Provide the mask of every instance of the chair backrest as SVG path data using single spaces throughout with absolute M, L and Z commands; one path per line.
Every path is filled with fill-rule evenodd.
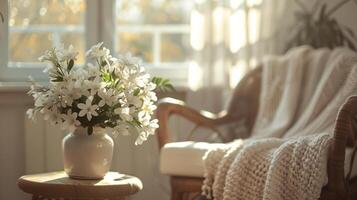
M 237 118 L 237 115 L 244 116 L 246 128 L 248 128 L 249 133 L 253 127 L 258 112 L 259 106 L 259 100 L 261 87 L 262 69 L 261 65 L 255 68 L 246 74 L 243 78 L 238 84 L 233 91 L 227 110 L 227 116 L 228 120 Z

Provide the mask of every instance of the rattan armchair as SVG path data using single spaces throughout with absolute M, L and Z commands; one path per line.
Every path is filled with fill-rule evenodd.
M 261 67 L 257 67 L 245 76 L 236 87 L 234 91 L 229 105 L 227 111 L 217 114 L 207 114 L 188 107 L 181 101 L 169 98 L 162 99 L 159 104 L 157 114 L 160 126 L 157 133 L 159 148 L 161 149 L 166 143 L 171 142 L 169 138 L 168 119 L 173 114 L 181 116 L 189 120 L 199 126 L 215 130 L 217 126 L 237 121 L 241 119 L 246 119 L 246 126 L 251 130 L 254 123 L 258 108 L 262 69 Z M 356 152 L 357 146 L 357 137 L 356 133 L 357 127 L 357 96 L 353 96 L 346 100 L 346 103 L 341 107 L 340 111 L 336 116 L 337 118 L 335 128 L 333 141 L 330 146 L 328 158 L 328 184 L 322 189 L 320 199 L 357 199 L 357 178 L 350 178 L 351 169 L 345 178 L 344 173 L 345 151 L 346 147 L 354 147 L 350 166 L 350 170 L 353 163 L 353 158 Z M 171 188 L 172 190 L 171 199 L 174 200 L 184 199 L 188 193 L 199 193 L 201 189 L 203 178 L 175 176 L 171 177 Z

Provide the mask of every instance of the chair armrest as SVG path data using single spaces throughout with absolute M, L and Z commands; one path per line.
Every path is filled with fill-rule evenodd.
M 159 121 L 159 128 L 157 129 L 157 133 L 159 148 L 163 147 L 167 143 L 169 142 L 168 122 L 170 115 L 175 114 L 181 116 L 192 122 L 198 126 L 205 127 L 214 130 L 216 126 L 233 121 L 239 119 L 239 114 L 233 117 L 229 115 L 224 112 L 218 114 L 214 114 L 206 111 L 198 111 L 194 109 L 189 107 L 182 101 L 176 99 L 170 98 L 165 98 L 160 100 L 158 104 L 158 108 L 156 112 L 157 117 Z
M 356 128 L 355 117 L 357 113 L 357 96 L 350 96 L 340 109 L 337 117 L 335 126 L 333 139 L 329 150 L 327 171 L 328 175 L 328 183 L 324 190 L 330 195 L 336 196 L 342 199 L 347 198 L 348 192 L 348 184 L 349 180 L 346 180 L 344 174 L 345 151 L 346 147 L 350 146 L 354 146 L 354 151 L 356 148 L 356 139 L 355 132 Z M 351 158 L 351 162 L 353 162 L 353 158 Z M 346 178 L 349 179 L 349 174 Z

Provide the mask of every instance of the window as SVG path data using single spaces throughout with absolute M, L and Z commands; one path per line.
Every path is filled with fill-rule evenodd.
M 2 61 L 1 81 L 26 81 L 28 74 L 38 78 L 42 78 L 40 74 L 45 64 L 39 62 L 38 58 L 46 50 L 54 46 L 58 46 L 62 43 L 65 45 L 73 44 L 80 52 L 78 59 L 78 63 L 84 63 L 84 58 L 85 42 L 84 31 L 86 3 L 84 0 L 64 0 L 60 1 L 54 0 L 43 1 L 17 0 L 6 1 L 1 0 L 0 5 L 6 5 L 0 7 L 8 9 L 2 10 L 5 14 L 6 18 L 5 27 L 6 32 L 2 30 L 1 35 L 5 35 L 8 37 L 1 37 L 1 48 L 8 50 L 2 53 Z M 7 38 L 7 41 L 3 41 L 3 38 Z
M 100 41 L 104 41 L 106 46 L 112 50 L 112 54 L 129 52 L 134 55 L 142 58 L 150 73 L 172 79 L 177 83 L 184 83 L 187 76 L 187 64 L 191 56 L 189 43 L 190 19 L 190 11 L 194 2 L 190 0 L 108 0 L 104 1 L 86 0 L 0 0 L 0 11 L 5 15 L 5 22 L 0 25 L 0 81 L 26 81 L 29 74 L 37 79 L 44 80 L 45 76 L 42 71 L 45 64 L 38 62 L 37 58 L 46 50 L 62 43 L 66 46 L 73 44 L 80 53 L 78 62 L 84 64 L 84 53 L 88 47 Z
M 166 76 L 175 75 L 169 79 L 183 80 L 188 76 L 183 72 L 187 71 L 188 64 L 191 54 L 189 40 L 190 42 L 190 13 L 192 9 L 194 1 L 190 0 L 117 0 L 115 9 L 116 17 L 115 23 L 116 25 L 115 51 L 119 53 L 130 52 L 136 56 L 141 57 L 146 64 L 152 69 L 157 69 L 155 73 L 162 71 L 175 70 L 175 73 L 165 73 Z

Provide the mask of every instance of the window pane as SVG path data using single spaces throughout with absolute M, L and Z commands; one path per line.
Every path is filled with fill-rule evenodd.
M 117 23 L 122 24 L 188 24 L 190 19 L 188 13 L 192 8 L 193 4 L 193 0 L 118 0 L 117 7 Z
M 52 46 L 51 38 L 51 34 L 47 33 L 36 33 L 32 34 L 24 33 L 12 33 L 11 37 L 12 41 L 17 41 L 15 42 L 10 42 L 10 53 L 11 61 L 18 62 L 32 62 L 36 61 L 37 62 L 38 61 L 33 58 L 38 58 L 41 54 Z
M 117 48 L 121 54 L 130 53 L 134 56 L 139 57 L 145 62 L 152 62 L 153 60 L 152 45 L 152 35 L 148 34 L 140 34 L 128 32 L 123 32 L 119 34 L 118 39 Z
M 188 60 L 188 58 L 190 47 L 189 43 L 190 31 L 190 15 L 194 4 L 194 0 L 117 0 L 116 9 L 116 20 L 118 35 L 119 38 L 116 47 L 117 52 L 130 52 L 137 56 L 142 57 L 145 62 L 154 63 L 156 66 L 162 63 L 175 62 L 183 62 Z
M 11 62 L 38 62 L 38 57 L 44 53 L 44 51 L 54 46 L 58 46 L 62 43 L 66 43 L 65 45 L 73 44 L 75 48 L 81 51 L 84 51 L 85 45 L 84 28 L 85 0 L 9 0 L 10 13 L 9 26 L 10 26 L 9 45 L 9 61 L 11 67 Z M 84 60 L 83 53 L 81 53 L 79 59 L 83 64 Z M 21 63 L 17 65 L 21 67 Z
M 79 53 L 77 59 L 77 63 L 83 63 L 85 62 L 84 57 L 85 59 L 85 51 L 86 53 L 85 46 L 85 41 L 83 40 L 84 36 L 84 34 L 82 33 L 65 33 L 67 34 L 63 34 L 62 39 L 63 44 L 67 47 L 70 45 L 73 45 Z
M 189 39 L 189 35 L 187 34 L 168 34 L 162 36 L 161 51 L 162 62 L 183 62 L 188 60 L 189 58 L 190 52 Z

